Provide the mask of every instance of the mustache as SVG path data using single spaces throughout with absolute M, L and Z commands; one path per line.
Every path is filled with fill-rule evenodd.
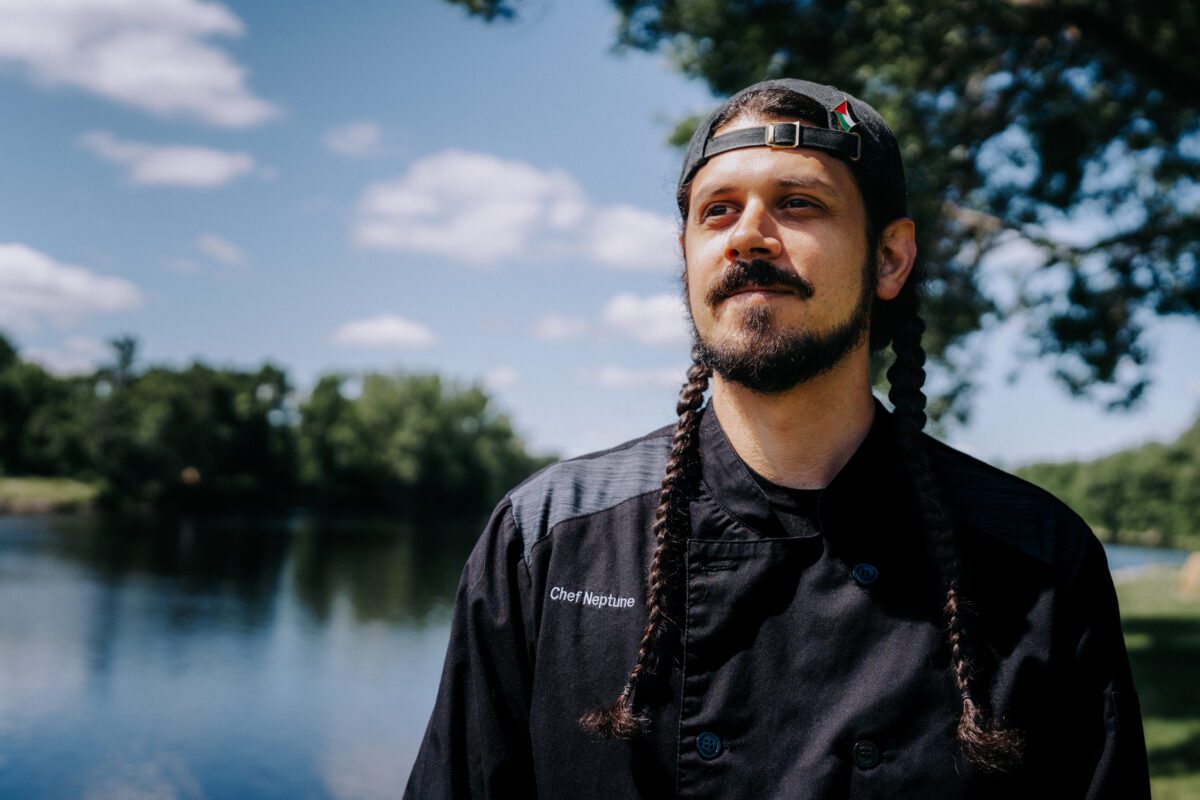
M 713 306 L 740 290 L 753 286 L 790 289 L 803 299 L 810 299 L 814 293 L 814 288 L 811 283 L 795 273 L 784 271 L 765 259 L 756 259 L 749 261 L 739 260 L 726 270 L 709 290 L 706 297 L 707 305 Z

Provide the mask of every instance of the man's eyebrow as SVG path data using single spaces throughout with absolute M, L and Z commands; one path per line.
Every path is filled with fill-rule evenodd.
M 734 193 L 737 188 L 730 186 L 724 186 L 714 189 L 704 189 L 699 192 L 698 198 L 703 198 Z
M 794 188 L 823 191 L 840 200 L 841 194 L 832 184 L 820 178 L 812 176 L 804 177 L 789 177 L 781 178 L 776 181 L 776 186 L 782 188 Z M 697 196 L 698 199 L 735 193 L 739 190 L 736 186 L 726 185 L 712 189 L 702 189 Z
M 840 194 L 836 188 L 830 183 L 814 176 L 808 176 L 801 178 L 782 178 L 777 181 L 777 186 L 791 188 L 813 189 L 825 191 L 836 198 L 840 198 Z

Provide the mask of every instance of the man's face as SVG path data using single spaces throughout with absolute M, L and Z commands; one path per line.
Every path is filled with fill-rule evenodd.
M 779 393 L 834 367 L 859 346 L 864 347 L 875 287 L 873 254 L 868 254 L 864 203 L 848 166 L 836 157 L 811 149 L 772 150 L 763 146 L 731 150 L 714 157 L 695 174 L 690 191 L 690 204 L 682 239 L 686 262 L 684 282 L 695 342 L 701 351 L 701 360 L 725 379 L 764 393 Z M 764 120 L 739 118 L 720 129 L 720 133 L 764 124 Z

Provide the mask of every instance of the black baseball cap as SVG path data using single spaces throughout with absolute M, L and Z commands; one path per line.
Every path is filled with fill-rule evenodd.
M 689 182 L 710 156 L 736 148 L 758 146 L 780 149 L 811 148 L 826 151 L 844 160 L 859 177 L 868 205 L 883 217 L 875 222 L 882 225 L 896 218 L 907 216 L 905 181 L 902 159 L 895 136 L 883 117 L 867 103 L 834 87 L 797 79 L 774 79 L 755 84 L 735 94 L 713 112 L 696 130 L 689 143 L 679 181 L 679 189 Z M 827 111 L 825 125 L 813 127 L 810 121 L 773 123 L 765 126 L 738 130 L 715 137 L 711 135 L 714 123 L 724 110 L 744 95 L 766 88 L 783 88 L 808 98 Z

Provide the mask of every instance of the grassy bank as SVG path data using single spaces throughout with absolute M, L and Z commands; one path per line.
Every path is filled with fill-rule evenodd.
M 37 513 L 55 511 L 73 511 L 86 510 L 92 506 L 98 491 L 95 485 L 64 478 L 36 478 L 0 477 L 0 513 Z
M 1124 631 L 1143 712 L 1154 800 L 1179 800 L 1200 798 L 1200 694 L 1197 690 L 1196 670 L 1200 660 L 1200 598 L 1185 598 L 1178 593 L 1179 570 L 1162 567 L 1117 584 Z

